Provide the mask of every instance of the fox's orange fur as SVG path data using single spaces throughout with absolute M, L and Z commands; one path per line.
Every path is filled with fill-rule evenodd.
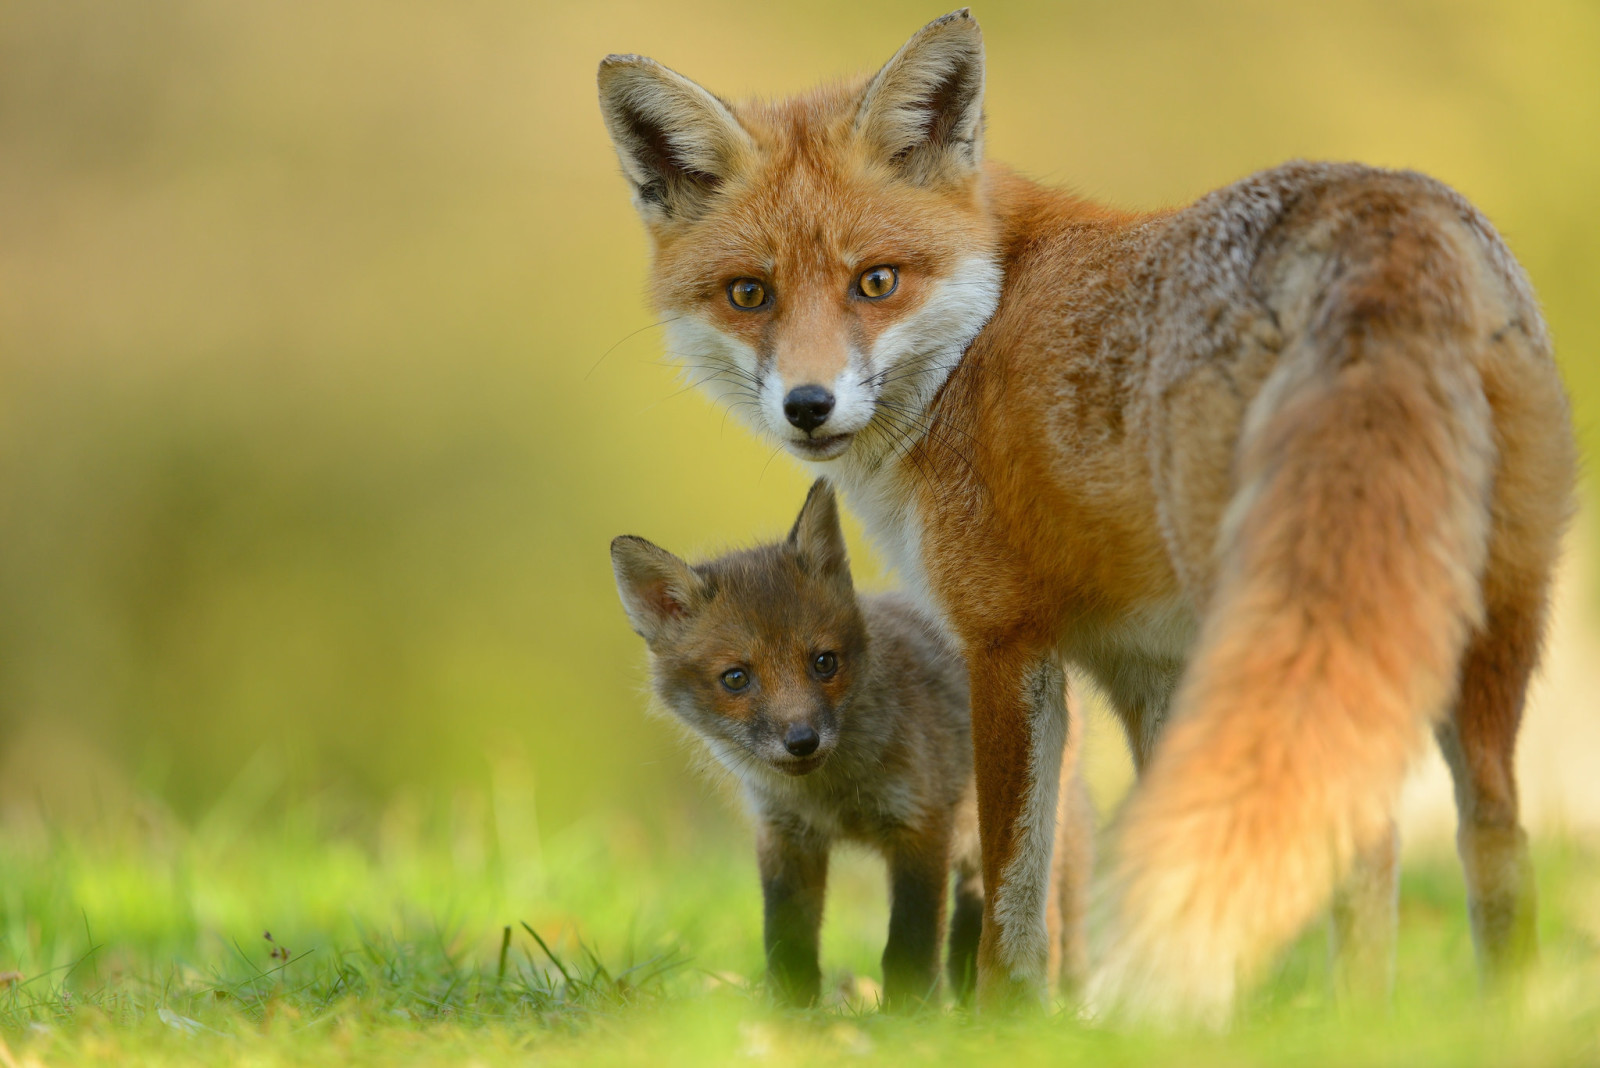
M 1384 940 L 1393 920 L 1392 812 L 1403 774 L 1432 727 L 1455 773 L 1475 939 L 1492 976 L 1531 957 L 1533 900 L 1511 766 L 1525 686 L 1537 659 L 1549 580 L 1571 504 L 1574 452 L 1566 401 L 1527 279 L 1487 220 L 1450 188 L 1416 173 L 1298 162 L 1257 174 L 1174 212 L 1114 212 L 982 162 L 982 39 L 965 10 L 925 26 L 874 78 L 777 103 L 727 104 L 647 59 L 612 56 L 600 68 L 602 107 L 655 248 L 654 299 L 671 321 L 671 346 L 722 400 L 838 485 L 907 578 L 963 643 L 969 662 L 987 906 L 980 991 L 990 1001 L 1035 988 L 1045 972 L 1044 920 L 1066 663 L 1097 679 L 1122 717 L 1142 780 L 1119 820 L 1089 1001 L 1095 1010 L 1171 1019 L 1224 1019 L 1236 990 L 1344 884 L 1336 917 L 1345 941 Z M 768 302 L 753 311 L 730 304 L 729 283 L 754 278 Z M 866 298 L 861 281 L 875 265 L 895 269 L 897 290 Z M 1355 945 L 1353 958 L 1382 959 L 1382 947 Z

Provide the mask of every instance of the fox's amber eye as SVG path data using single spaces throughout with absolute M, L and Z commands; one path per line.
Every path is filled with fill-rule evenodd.
M 819 676 L 825 678 L 832 676 L 837 670 L 838 664 L 836 655 L 831 652 L 825 652 L 814 656 L 812 667 L 815 673 Z
M 742 690 L 749 685 L 749 675 L 744 669 L 734 668 L 723 672 L 721 676 L 722 683 L 728 690 L 736 692 Z
M 761 282 L 751 278 L 740 278 L 730 283 L 727 290 L 730 302 L 736 307 L 742 310 L 754 310 L 763 306 L 767 301 L 767 289 Z
M 869 299 L 877 300 L 888 296 L 894 292 L 898 283 L 898 276 L 895 268 L 887 265 L 880 265 L 864 271 L 858 279 L 857 287 L 861 295 Z

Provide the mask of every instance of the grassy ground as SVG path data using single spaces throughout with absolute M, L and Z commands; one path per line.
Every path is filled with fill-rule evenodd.
M 1392 1012 L 1351 1017 L 1329 1001 L 1323 940 L 1312 934 L 1291 952 L 1232 1034 L 1219 1038 L 1111 1034 L 1085 1029 L 1067 1016 L 979 1022 L 959 1013 L 901 1021 L 870 1011 L 885 915 L 881 872 L 864 856 L 837 866 L 824 951 L 838 989 L 829 1008 L 801 1014 L 773 1010 L 749 980 L 760 972 L 758 893 L 742 830 L 669 821 L 649 832 L 624 817 L 580 825 L 542 843 L 514 818 L 515 806 L 466 802 L 439 807 L 399 806 L 373 822 L 320 803 L 250 816 L 227 808 L 186 829 L 155 808 L 126 810 L 71 833 L 38 821 L 12 821 L 0 836 L 0 973 L 0 1066 L 98 1062 L 279 1064 L 331 1061 L 382 1064 L 813 1062 L 847 1060 L 1118 1064 L 1571 1064 L 1600 1062 L 1600 850 L 1570 840 L 1542 842 L 1537 852 L 1545 969 L 1515 1012 L 1477 997 L 1459 877 L 1448 854 L 1410 861 L 1404 886 L 1398 998 Z

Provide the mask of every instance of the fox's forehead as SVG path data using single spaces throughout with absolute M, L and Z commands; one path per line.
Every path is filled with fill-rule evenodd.
M 702 568 L 716 590 L 697 615 L 689 643 L 694 655 L 714 659 L 720 656 L 788 656 L 796 649 L 805 650 L 818 641 L 853 642 L 862 625 L 854 592 L 849 587 L 818 580 L 806 574 L 792 553 L 756 550 L 716 561 Z
M 726 663 L 743 663 L 757 667 L 772 663 L 782 663 L 798 669 L 803 667 L 812 652 L 834 650 L 853 639 L 852 619 L 842 610 L 821 612 L 805 610 L 807 606 L 794 602 L 781 606 L 788 610 L 777 614 L 765 613 L 746 603 L 726 602 L 706 609 L 684 651 L 688 658 L 703 666 L 720 667 Z
M 860 86 L 841 86 L 778 102 L 755 101 L 731 106 L 757 148 L 744 170 L 730 176 L 703 219 L 657 233 L 657 291 L 664 302 L 741 274 L 756 274 L 782 283 L 830 277 L 879 262 L 902 263 L 938 276 L 985 239 L 978 181 L 959 187 L 928 189 L 901 180 L 872 155 L 853 126 Z
M 730 103 L 728 107 L 759 147 L 790 164 L 806 159 L 825 160 L 834 157 L 852 136 L 859 101 L 866 87 L 866 79 L 821 85 L 809 91 L 779 99 L 755 98 Z

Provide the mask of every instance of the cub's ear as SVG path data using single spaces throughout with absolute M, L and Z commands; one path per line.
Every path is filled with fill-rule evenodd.
M 870 82 L 858 106 L 854 129 L 889 163 L 915 184 L 928 185 L 970 177 L 981 163 L 983 126 L 984 50 L 978 22 L 964 8 L 932 22 L 916 33 Z
M 798 553 L 805 568 L 820 577 L 838 579 L 848 584 L 850 580 L 847 552 L 834 492 L 825 479 L 818 479 L 812 486 L 800 513 L 789 535 L 788 542 Z
M 620 536 L 611 542 L 611 557 L 619 594 L 633 629 L 652 644 L 671 621 L 689 617 L 699 607 L 705 591 L 705 581 L 684 561 L 644 539 L 631 536 Z
M 609 55 L 600 63 L 598 74 L 599 97 L 604 120 L 634 194 L 634 203 L 646 220 L 694 217 L 702 211 L 707 200 L 723 183 L 746 166 L 755 144 L 725 104 L 697 84 L 648 58 L 632 55 Z

